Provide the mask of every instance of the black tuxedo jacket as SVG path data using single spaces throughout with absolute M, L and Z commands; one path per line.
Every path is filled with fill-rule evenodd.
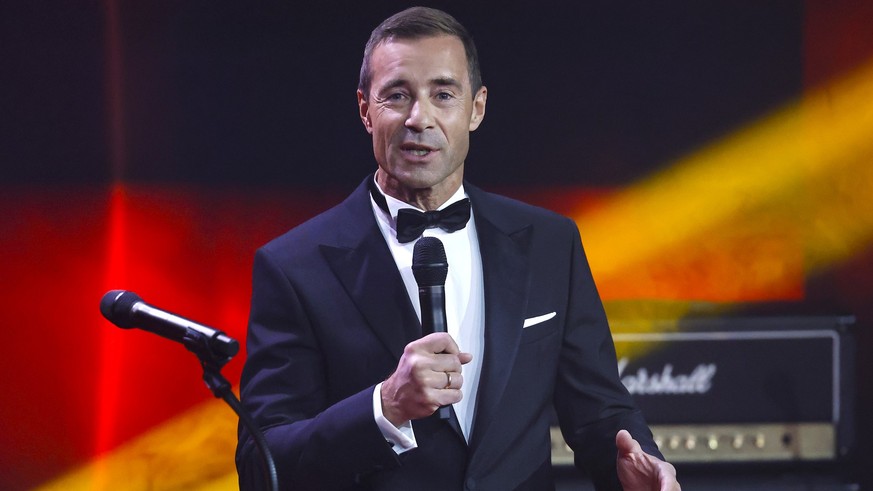
M 407 343 L 421 336 L 419 322 L 391 254 L 378 228 L 365 182 L 346 201 L 267 244 L 256 253 L 246 363 L 242 378 L 241 399 L 263 431 L 277 464 L 280 487 L 290 490 L 473 490 L 552 489 L 549 429 L 554 406 L 566 441 L 574 449 L 577 466 L 586 469 L 599 489 L 621 489 L 616 479 L 614 435 L 620 428 L 628 429 L 649 453 L 660 456 L 645 423 L 618 377 L 613 343 L 575 223 L 556 214 L 464 185 L 473 207 L 483 266 L 485 303 L 484 357 L 470 443 L 465 442 L 456 423 L 432 417 L 413 422 L 418 448 L 397 456 L 383 438 L 374 421 L 372 402 L 373 387 L 392 373 Z M 241 429 L 237 458 L 241 489 L 265 489 L 258 452 L 251 438 Z M 523 329 L 524 320 L 554 312 L 555 317 Z

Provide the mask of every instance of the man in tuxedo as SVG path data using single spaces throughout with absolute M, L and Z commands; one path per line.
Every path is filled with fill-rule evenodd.
M 481 191 L 462 179 L 470 135 L 484 118 L 488 90 L 482 84 L 475 47 L 466 30 L 452 16 L 433 9 L 413 8 L 392 16 L 375 29 L 366 47 L 357 96 L 361 120 L 372 137 L 377 169 L 344 202 L 267 244 L 256 253 L 247 360 L 242 379 L 242 400 L 262 430 L 277 464 L 280 487 L 291 490 L 552 490 L 549 427 L 554 407 L 566 441 L 574 449 L 577 465 L 589 472 L 599 490 L 679 490 L 673 467 L 662 461 L 644 420 L 619 380 L 613 344 L 575 223 L 554 213 Z M 448 332 L 422 335 L 417 287 L 411 268 L 413 246 L 421 233 L 443 241 L 450 269 L 445 288 Z M 257 449 L 246 431 L 241 429 L 237 458 L 241 489 L 266 489 Z

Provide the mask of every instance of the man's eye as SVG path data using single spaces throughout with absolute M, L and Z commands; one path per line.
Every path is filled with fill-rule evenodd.
M 442 100 L 449 100 L 453 98 L 452 94 L 448 92 L 441 92 L 437 94 L 437 99 Z
M 399 101 L 404 99 L 405 95 L 401 93 L 391 93 L 387 98 L 387 100 L 392 101 Z

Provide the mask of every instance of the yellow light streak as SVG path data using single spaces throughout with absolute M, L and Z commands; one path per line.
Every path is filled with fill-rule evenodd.
M 873 62 L 847 78 L 818 90 L 796 103 L 680 160 L 669 168 L 618 193 L 613 199 L 589 213 L 576 214 L 597 283 L 657 281 L 652 269 L 670 255 L 698 253 L 726 234 L 749 231 L 748 243 L 758 245 L 768 235 L 795 243 L 806 275 L 848 259 L 873 239 Z M 791 270 L 784 268 L 786 251 L 777 247 L 765 258 L 752 254 L 736 257 L 730 269 L 713 278 L 731 288 L 730 282 L 755 280 L 758 288 L 775 287 Z M 702 267 L 718 267 L 714 262 Z
M 36 489 L 40 491 L 227 491 L 238 489 L 234 461 L 237 416 L 222 400 L 211 400 L 181 414 L 84 466 Z

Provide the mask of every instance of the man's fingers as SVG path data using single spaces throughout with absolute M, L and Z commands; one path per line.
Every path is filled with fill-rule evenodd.
M 451 336 L 447 333 L 432 333 L 410 344 L 413 345 L 417 345 L 431 353 L 444 353 L 457 355 L 460 351 L 459 347 Z
M 633 491 L 657 489 L 664 491 L 680 491 L 680 487 L 677 481 L 675 468 L 670 464 L 645 453 L 638 442 L 625 430 L 620 430 L 616 436 L 615 442 L 618 450 L 617 461 L 617 467 L 618 475 L 623 487 L 627 491 Z
M 429 374 L 427 385 L 432 388 L 441 390 L 454 389 L 460 389 L 463 385 L 463 376 L 459 368 L 457 371 L 433 371 Z
M 452 354 L 440 353 L 438 354 L 432 354 L 429 363 L 423 366 L 423 368 L 428 368 L 434 371 L 445 372 L 462 372 L 462 365 L 469 363 L 469 359 L 473 356 L 467 353 Z
M 634 439 L 627 430 L 622 429 L 617 433 L 615 442 L 619 452 L 619 456 L 633 453 L 642 452 L 642 449 L 638 442 Z
M 433 333 L 408 344 L 406 350 L 411 355 L 416 354 L 426 356 L 433 361 L 421 367 L 438 371 L 461 371 L 461 365 L 469 363 L 472 359 L 472 354 L 461 352 L 452 337 L 446 333 Z
M 434 404 L 434 411 L 437 407 L 450 405 L 460 401 L 463 396 L 461 389 L 463 382 L 463 377 L 461 373 L 457 372 L 431 372 L 428 384 L 424 391 L 428 400 Z
M 433 392 L 433 399 L 436 403 L 437 407 L 450 405 L 458 402 L 462 399 L 463 395 L 460 389 L 440 389 Z

